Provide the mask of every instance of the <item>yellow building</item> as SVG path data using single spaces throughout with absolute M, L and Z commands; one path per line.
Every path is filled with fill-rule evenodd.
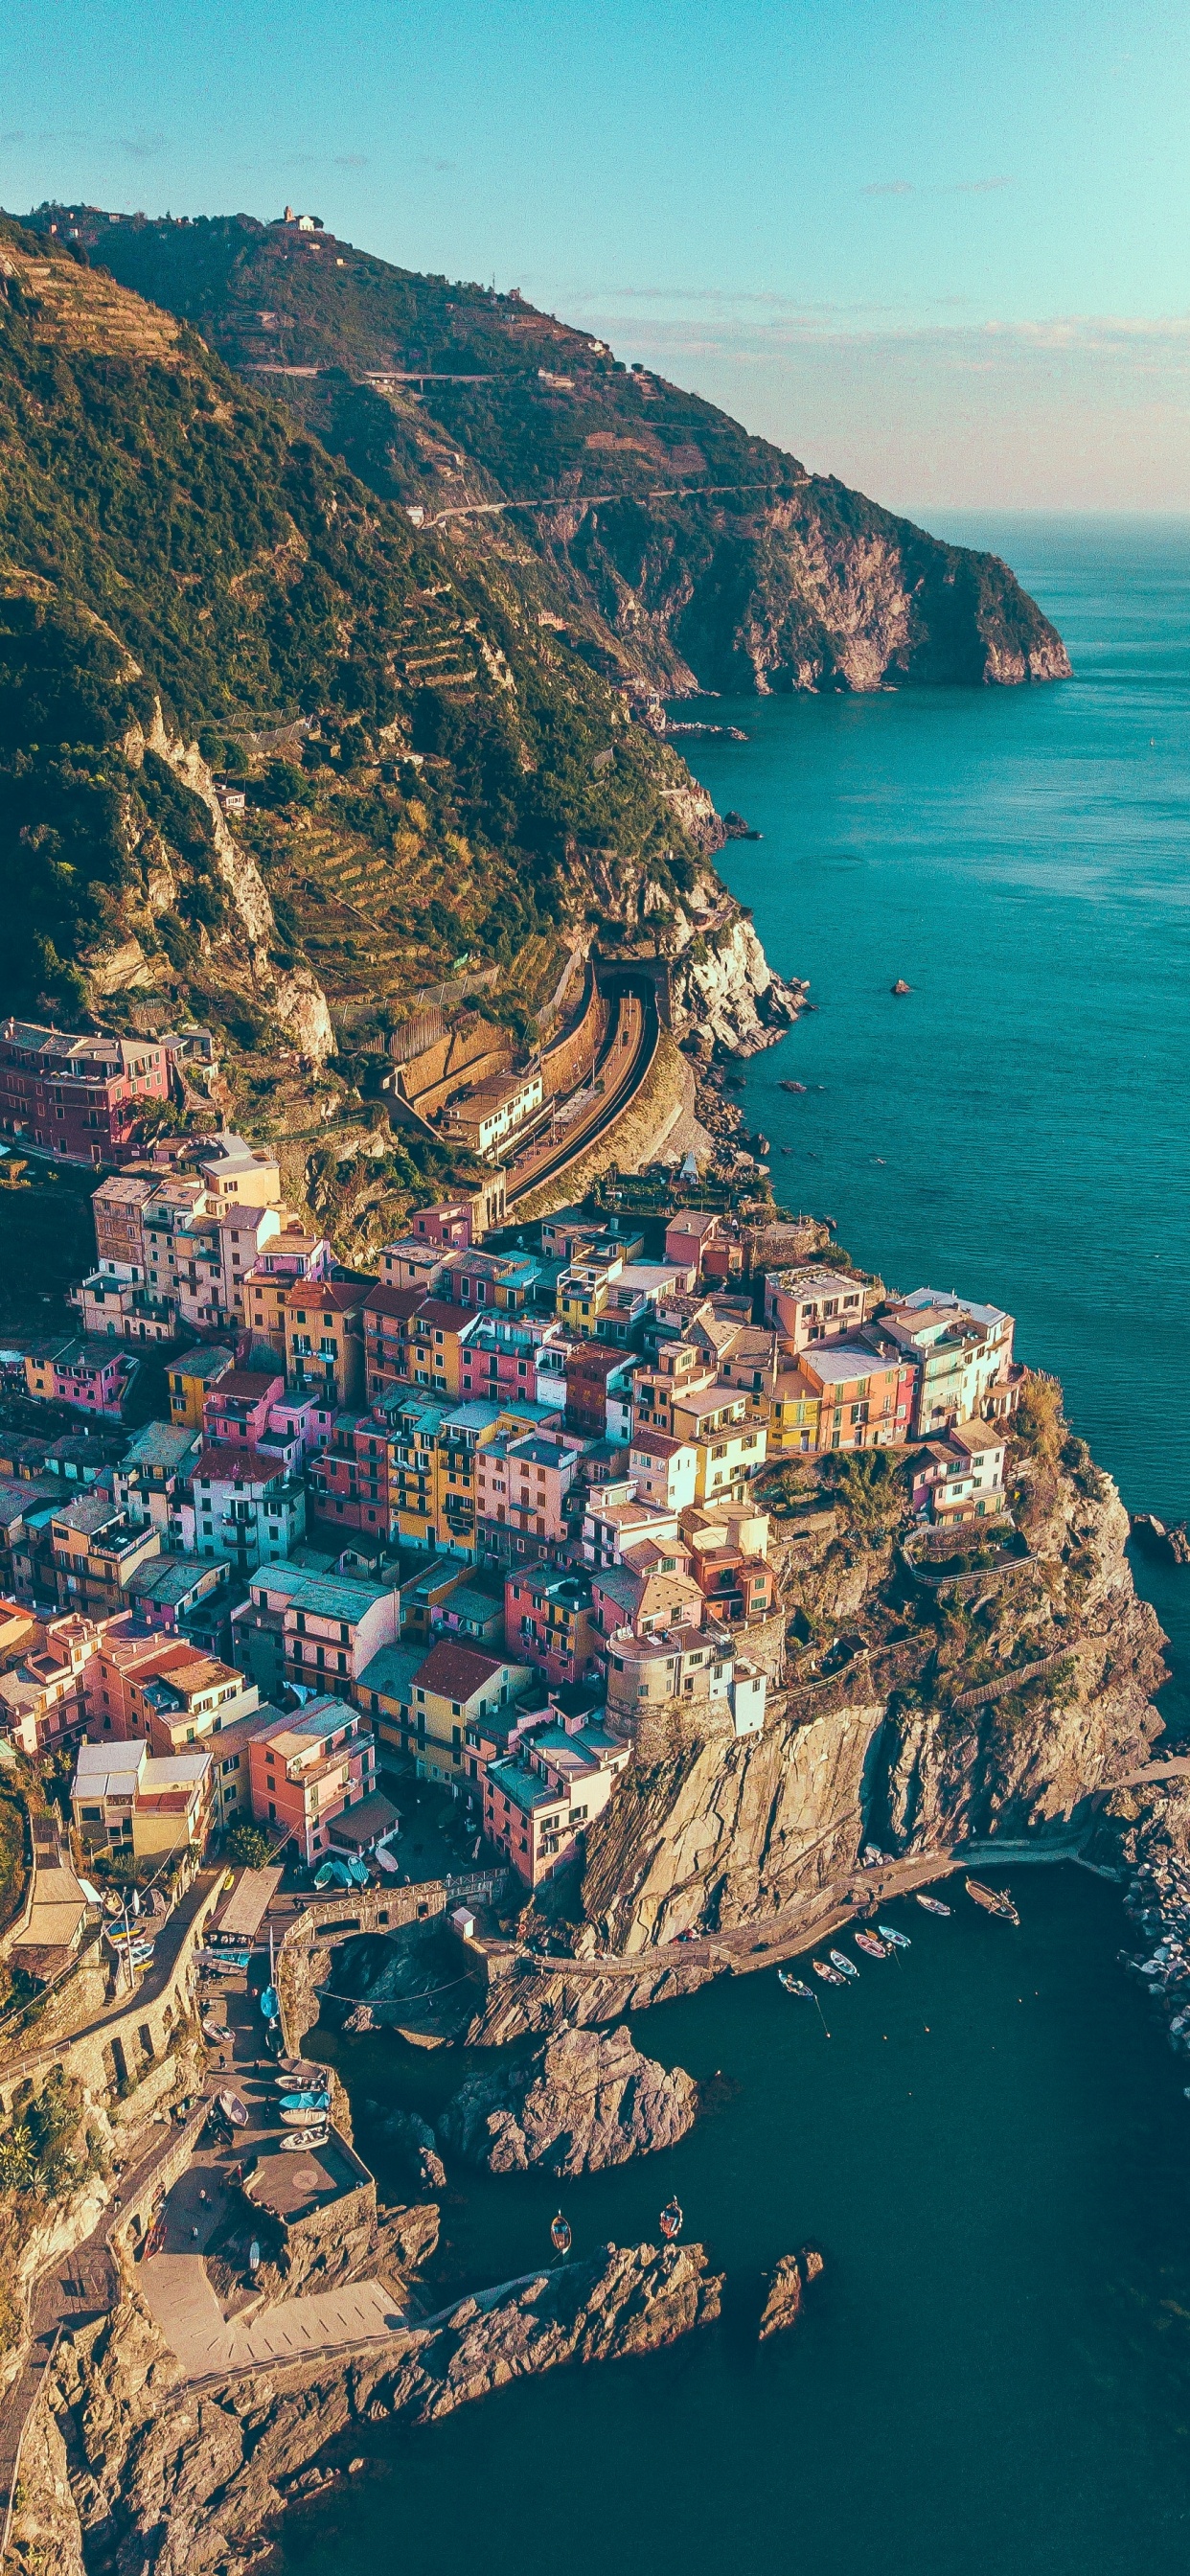
M 290 1392 L 314 1393 L 342 1408 L 362 1403 L 364 1388 L 363 1302 L 372 1283 L 365 1281 L 309 1281 L 300 1281 L 288 1287 L 282 1302 L 285 1320 L 286 1372 Z
M 475 1319 L 471 1314 L 438 1298 L 427 1298 L 418 1311 L 409 1319 L 406 1330 L 407 1367 L 410 1384 L 437 1396 L 457 1398 L 460 1391 L 460 1339 L 462 1331 Z
M 448 1783 L 464 1779 L 466 1728 L 499 1707 L 505 1707 L 536 1677 L 533 1665 L 518 1664 L 442 1637 L 433 1646 L 413 1676 L 409 1751 L 415 1752 L 417 1775 Z
M 768 1455 L 811 1454 L 817 1450 L 819 1443 L 820 1394 L 800 1370 L 785 1370 L 777 1378 L 769 1398 Z
M 599 1319 L 611 1302 L 612 1283 L 624 1267 L 622 1256 L 605 1263 L 577 1262 L 560 1275 L 555 1294 L 556 1311 L 563 1324 L 580 1338 L 594 1337 Z
M 197 1346 L 170 1365 L 167 1371 L 172 1424 L 202 1430 L 204 1398 L 234 1365 L 234 1354 L 222 1345 Z

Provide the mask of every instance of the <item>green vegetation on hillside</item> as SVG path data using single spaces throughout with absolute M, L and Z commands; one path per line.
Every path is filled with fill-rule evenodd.
M 58 227 L 123 283 L 191 323 L 232 365 L 271 387 L 377 493 L 439 514 L 498 497 L 568 505 L 565 517 L 540 510 L 451 522 L 451 540 L 483 562 L 536 555 L 552 582 L 550 603 L 594 662 L 672 688 L 874 687 L 882 676 L 928 682 L 1058 676 L 1067 665 L 1058 636 L 998 558 L 947 545 L 743 428 L 714 405 L 642 369 L 627 369 L 592 335 L 482 286 L 404 270 L 327 234 L 240 216 L 187 220 L 110 217 L 92 208 L 42 208 L 31 221 Z
M 253 1013 L 243 925 L 215 853 L 211 808 L 146 741 L 161 709 L 163 749 L 196 739 L 216 761 L 250 772 L 250 811 L 241 832 L 276 903 L 275 962 L 309 959 L 331 994 L 396 994 L 450 972 L 458 957 L 506 962 L 580 903 L 583 849 L 620 852 L 675 889 L 690 878 L 691 855 L 660 789 L 685 773 L 538 615 L 506 567 L 444 569 L 442 557 L 279 408 L 239 380 L 186 328 L 170 343 L 143 308 L 60 254 L 42 271 L 43 244 L 11 225 L 4 234 L 16 273 L 0 306 L 0 889 L 10 930 L 5 1005 L 78 1014 L 94 1001 L 94 960 L 134 938 L 145 963 L 133 981 L 230 1024 Z M 285 736 L 268 764 L 244 755 L 269 728 Z

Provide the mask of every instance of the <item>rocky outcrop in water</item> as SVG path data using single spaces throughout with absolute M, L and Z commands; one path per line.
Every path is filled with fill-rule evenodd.
M 668 2070 L 638 2052 L 625 2028 L 602 2034 L 577 2028 L 549 2040 L 515 2068 L 471 2077 L 459 2090 L 440 2121 L 440 2137 L 468 2160 L 499 2174 L 538 2168 L 567 2178 L 623 2163 L 635 2156 L 675 2144 L 693 2126 L 698 2106 L 697 2084 L 682 2068 Z
M 790 2254 L 780 2257 L 764 2280 L 765 2297 L 758 2330 L 758 2339 L 762 2341 L 793 2326 L 800 2315 L 805 2287 L 819 2277 L 824 2268 L 823 2258 L 815 2248 L 805 2247 L 798 2255 Z
M 405 2168 L 422 2189 L 440 2191 L 446 2188 L 446 2172 L 436 2149 L 436 2140 L 434 2128 L 418 2114 L 395 2108 L 378 2121 L 379 2131 L 395 2148 Z
M 131 2300 L 110 2324 L 78 2335 L 59 2355 L 43 2488 L 27 2494 L 23 2511 L 29 2529 L 53 2532 L 56 2564 L 77 2572 L 84 2549 L 88 2568 L 122 2576 L 239 2576 L 259 2551 L 263 2533 L 289 2497 L 309 2491 L 311 2468 L 328 2449 L 347 2448 L 367 2422 L 433 2423 L 506 2383 L 561 2366 L 647 2354 L 718 2318 L 723 2284 L 700 2246 L 608 2246 L 588 2259 L 556 2268 L 481 2300 L 469 2298 L 380 2348 L 359 2349 L 336 2364 L 292 2364 L 256 2372 L 212 2393 L 179 2389 L 170 2359 Z

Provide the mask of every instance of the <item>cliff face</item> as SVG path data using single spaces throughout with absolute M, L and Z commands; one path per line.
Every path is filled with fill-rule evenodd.
M 313 2467 L 320 2454 L 384 2420 L 426 2426 L 507 2383 L 551 2368 L 653 2352 L 719 2316 L 722 2285 L 700 2246 L 608 2247 L 478 2302 L 473 2298 L 392 2340 L 392 2350 L 357 2350 L 342 2360 L 262 2371 L 210 2393 L 182 2389 L 158 2336 L 130 2300 L 106 2327 L 82 2332 L 62 2349 L 52 2394 L 54 2415 L 39 2425 L 13 2535 L 17 2562 L 31 2576 L 53 2564 L 74 2576 L 82 2564 L 107 2576 L 238 2576 L 259 2553 L 270 2523 L 287 2501 L 329 2482 L 337 2472 Z
M 548 615 L 605 668 L 674 695 L 697 688 L 740 692 L 956 682 L 1008 684 L 1065 676 L 1070 666 L 1057 633 L 997 558 L 947 546 L 743 428 L 711 404 L 642 369 L 626 370 L 601 343 L 523 301 L 394 267 L 348 244 L 239 216 L 198 222 L 125 222 L 84 207 L 72 210 L 77 239 L 127 285 L 193 323 L 225 358 L 285 400 L 377 493 L 413 506 L 452 552 L 533 556 L 549 575 Z M 467 518 L 468 504 L 533 503 L 526 511 Z
M 635 1956 L 689 1928 L 721 1931 L 756 1923 L 854 1868 L 868 1840 L 901 1858 L 944 1850 L 971 1837 L 1064 1834 L 1090 1817 L 1090 1793 L 1143 1762 L 1161 1723 L 1149 1703 L 1163 1675 L 1156 1615 L 1136 1595 L 1124 1553 L 1128 1516 L 1106 1477 L 1088 1494 L 1065 1471 L 1022 1488 L 1030 1556 L 922 1588 L 908 1577 L 893 1533 L 863 1534 L 843 1507 L 803 1514 L 806 1529 L 782 1550 L 781 1584 L 784 1615 L 818 1639 L 841 1631 L 837 1679 L 792 1638 L 786 1648 L 784 1682 L 763 1735 L 740 1743 L 715 1739 L 630 1766 L 623 1789 L 591 1835 L 583 1907 L 613 1948 Z M 1049 1661 L 1050 1670 L 1006 1688 L 1014 1670 Z M 958 1705 L 969 1690 L 990 1694 L 979 1708 Z

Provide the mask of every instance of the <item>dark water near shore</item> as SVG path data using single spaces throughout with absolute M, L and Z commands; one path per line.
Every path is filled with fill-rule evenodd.
M 637 2036 L 659 2056 L 737 2079 L 740 2093 L 671 2155 L 566 2190 L 577 2246 L 650 2234 L 671 2188 L 734 2285 L 725 2323 L 666 2356 L 511 2389 L 428 2433 L 375 2435 L 365 2477 L 284 2526 L 288 2570 L 410 2561 L 430 2575 L 550 2576 L 834 2568 L 855 2559 L 887 2576 L 1137 2576 L 1186 2544 L 1190 2482 L 1190 2104 L 1152 2006 L 1115 1962 L 1124 1931 L 1117 1892 L 1076 1869 L 1020 1868 L 1021 1932 L 986 1922 L 958 1894 L 950 1923 L 895 1908 L 914 1947 L 825 2003 L 832 2034 L 761 1974 L 645 2017 Z M 1058 689 L 709 705 L 704 713 L 748 728 L 748 746 L 699 746 L 692 765 L 766 834 L 723 862 L 778 967 L 810 976 L 820 1011 L 748 1072 L 750 1117 L 772 1138 L 779 1196 L 833 1215 L 852 1254 L 904 1289 L 926 1280 L 1011 1306 L 1024 1356 L 1064 1377 L 1071 1416 L 1132 1506 L 1179 1518 L 1190 1509 L 1190 1431 L 1179 1364 L 1188 1303 L 1190 852 L 1190 528 L 1016 521 L 947 528 L 1006 554 L 1067 637 L 1077 677 Z M 443 2213 L 460 2281 L 497 2280 L 540 2260 L 557 2186 L 482 2181 Z M 807 2239 L 823 2244 L 829 2269 L 797 2334 L 756 2350 L 743 2308 L 761 2263 Z M 384 2038 L 330 2042 L 354 2093 L 433 2107 L 447 2071 Z M 1182 1662 L 1168 1714 L 1182 1724 L 1190 1643 L 1190 1578 L 1139 1572 Z M 793 1099 L 773 1087 L 785 1075 L 826 1086 Z

